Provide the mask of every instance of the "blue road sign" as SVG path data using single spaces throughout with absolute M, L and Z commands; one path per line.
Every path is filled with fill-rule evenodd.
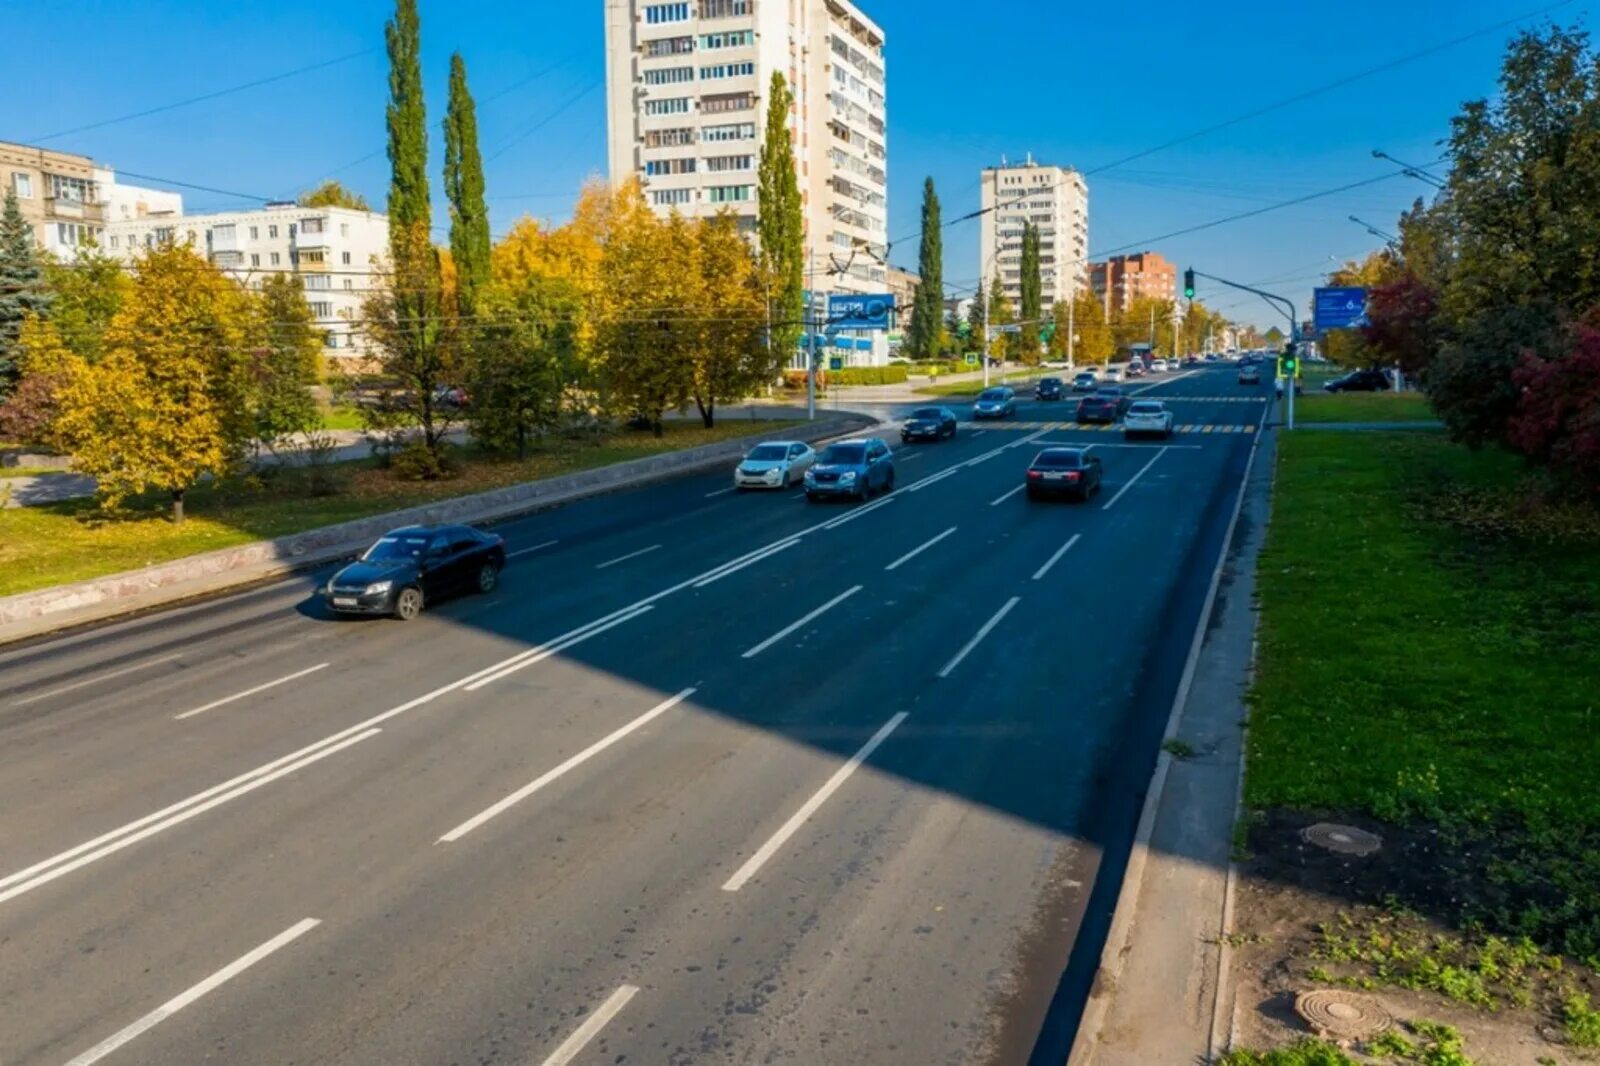
M 851 294 L 828 294 L 828 324 L 830 328 L 888 330 L 890 323 L 890 317 L 895 308 L 894 294 L 855 295 Z
M 831 356 L 829 362 L 829 369 L 836 371 L 844 369 L 844 361 L 843 357 L 837 356 Z
M 1314 290 L 1314 323 L 1317 331 L 1355 327 L 1366 324 L 1366 289 L 1359 287 L 1319 287 Z

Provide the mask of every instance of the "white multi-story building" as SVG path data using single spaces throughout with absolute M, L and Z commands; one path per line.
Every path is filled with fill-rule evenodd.
M 1055 302 L 1070 299 L 1088 283 L 1088 196 L 1086 182 L 1076 169 L 1038 164 L 1029 156 L 1023 164 L 984 168 L 982 172 L 980 258 L 980 273 L 987 289 L 997 277 L 1013 308 L 1020 310 L 1022 234 L 1025 221 L 1039 228 L 1043 315 L 1048 317 Z
M 755 230 L 759 160 L 765 132 L 765 108 L 773 72 L 782 72 L 796 100 L 789 119 L 805 216 L 808 289 L 818 293 L 879 293 L 887 291 L 886 130 L 884 32 L 848 0 L 606 0 L 609 161 L 613 181 L 639 175 L 649 203 L 659 212 L 703 216 L 731 210 L 747 233 Z M 881 332 L 829 330 L 827 343 L 850 364 L 883 363 L 888 357 L 887 336 Z
M 304 207 L 291 203 L 276 203 L 257 210 L 186 216 L 153 216 L 106 221 L 103 244 L 108 253 L 130 261 L 142 250 L 164 242 L 186 243 L 248 287 L 259 290 L 266 275 L 294 272 L 302 278 L 309 302 L 331 354 L 358 356 L 369 351 L 362 316 L 362 302 L 382 277 L 376 271 L 388 248 L 388 223 L 385 215 L 337 207 Z
M 96 164 L 90 157 L 8 142 L 0 142 L 0 192 L 14 192 L 24 219 L 32 226 L 38 246 L 59 259 L 74 260 L 82 248 L 104 243 L 104 226 L 108 221 L 157 214 L 182 214 L 182 195 L 118 183 L 113 169 Z

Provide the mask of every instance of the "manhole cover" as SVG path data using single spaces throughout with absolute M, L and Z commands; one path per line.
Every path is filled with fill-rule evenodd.
M 1295 1010 L 1319 1036 L 1341 1040 L 1365 1039 L 1387 1030 L 1393 1023 L 1392 1017 L 1382 1005 L 1370 997 L 1342 990 L 1328 989 L 1301 993 L 1296 997 Z
M 1337 853 L 1359 856 L 1367 856 L 1381 849 L 1382 841 L 1379 836 L 1355 827 L 1330 823 L 1318 823 L 1304 829 L 1301 834 L 1304 841 Z

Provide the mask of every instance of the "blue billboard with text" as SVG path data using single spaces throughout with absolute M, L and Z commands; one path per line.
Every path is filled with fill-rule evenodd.
M 888 330 L 895 307 L 894 294 L 828 294 L 828 324 L 829 328 L 852 329 Z

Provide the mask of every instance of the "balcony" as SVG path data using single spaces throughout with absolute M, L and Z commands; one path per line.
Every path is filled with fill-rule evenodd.
M 73 198 L 57 197 L 46 197 L 46 213 L 48 217 L 58 219 L 70 219 L 99 222 L 104 220 L 104 205 Z
M 326 221 L 314 231 L 308 231 L 303 221 L 298 228 L 295 243 L 300 249 L 325 248 L 331 247 L 331 238 Z

